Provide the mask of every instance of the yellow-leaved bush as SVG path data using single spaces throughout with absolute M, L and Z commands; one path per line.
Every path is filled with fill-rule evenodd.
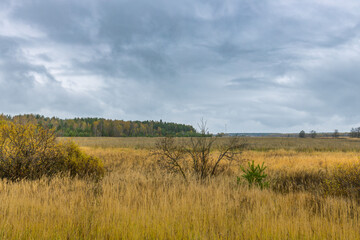
M 57 143 L 54 131 L 30 124 L 22 124 L 10 122 L 0 122 L 0 178 L 15 181 L 23 179 L 38 179 L 44 176 L 50 177 L 56 174 L 59 174 L 82 177 L 87 177 L 98 180 L 102 178 L 104 174 L 104 169 L 101 161 L 95 157 L 89 156 L 82 152 L 78 146 L 74 142 Z

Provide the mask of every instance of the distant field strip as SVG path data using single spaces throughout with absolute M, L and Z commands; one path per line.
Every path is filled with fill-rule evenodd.
M 283 138 L 261 137 L 243 137 L 243 141 L 248 144 L 248 149 L 258 151 L 279 150 L 277 149 L 293 150 L 301 152 L 312 151 L 327 151 L 331 152 L 338 151 L 360 152 L 360 140 L 353 138 L 341 138 L 337 139 L 331 138 L 314 138 L 316 139 L 308 138 Z M 130 137 L 122 138 L 100 137 L 75 137 L 71 138 L 58 138 L 61 140 L 71 139 L 82 146 L 109 148 L 145 148 L 150 149 L 154 147 L 159 138 L 143 137 Z M 190 141 L 190 138 L 176 138 L 180 142 L 186 142 Z M 226 141 L 229 138 L 223 137 L 218 139 L 219 143 Z

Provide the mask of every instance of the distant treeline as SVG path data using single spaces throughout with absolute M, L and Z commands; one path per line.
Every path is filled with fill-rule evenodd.
M 352 128 L 350 133 L 349 136 L 355 138 L 360 138 L 360 127 L 356 127 L 358 128 Z
M 193 127 L 189 125 L 158 121 L 133 121 L 111 120 L 100 118 L 85 118 L 63 119 L 55 117 L 51 118 L 36 114 L 28 114 L 24 115 L 18 115 L 13 117 L 6 115 L 0 115 L 3 120 L 20 122 L 21 123 L 30 123 L 48 128 L 54 128 L 59 136 L 70 137 L 139 137 L 178 136 L 197 136 L 199 135 Z

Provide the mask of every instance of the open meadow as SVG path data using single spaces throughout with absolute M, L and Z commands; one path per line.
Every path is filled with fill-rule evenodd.
M 360 240 L 360 113 L 356 111 L 360 106 L 360 0 L 321 0 L 316 1 L 280 0 L 189 0 L 185 1 L 147 0 L 0 0 L 0 240 L 104 240 L 154 240 L 190 239 L 199 240 L 286 240 L 291 239 Z
M 89 155 L 97 157 L 103 161 L 106 172 L 103 180 L 95 181 L 66 177 L 44 178 L 32 181 L 24 180 L 17 182 L 0 181 L 0 239 L 360 239 L 360 141 L 349 139 L 247 138 L 241 139 L 247 143 L 247 147 L 233 164 L 221 173 L 204 181 L 197 181 L 195 177 L 191 177 L 185 182 L 181 175 L 159 167 L 158 156 L 153 154 L 158 138 L 72 138 Z M 267 181 L 270 187 L 262 189 L 254 185 L 250 186 L 242 176 L 241 166 L 245 168 L 250 160 L 266 166 Z M 189 141 L 189 139 L 177 139 L 177 141 Z M 210 154 L 217 154 L 217 148 Z M 225 141 L 223 137 L 218 141 Z

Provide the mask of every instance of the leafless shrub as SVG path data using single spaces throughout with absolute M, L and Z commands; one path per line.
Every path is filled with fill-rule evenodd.
M 188 143 L 184 142 L 176 142 L 176 139 L 172 137 L 166 137 L 157 142 L 156 147 L 156 153 L 159 157 L 158 161 L 161 166 L 172 172 L 179 172 L 187 182 L 189 174 L 193 174 L 199 180 L 205 180 L 206 178 L 215 176 L 224 171 L 231 165 L 234 160 L 238 160 L 238 157 L 246 146 L 246 144 L 238 137 L 229 137 L 227 142 L 224 141 L 220 144 L 215 144 L 218 138 L 209 136 L 207 133 L 206 122 L 202 121 L 199 126 L 201 131 L 201 136 L 197 137 L 192 137 Z M 224 162 L 226 164 L 220 164 Z
M 171 172 L 180 172 L 186 181 L 187 181 L 186 172 L 185 174 L 187 162 L 186 161 L 186 149 L 182 146 L 176 143 L 174 137 L 167 137 L 160 139 L 156 144 L 156 150 L 155 154 L 159 156 L 159 158 L 158 162 L 161 167 L 166 169 L 170 171 Z

